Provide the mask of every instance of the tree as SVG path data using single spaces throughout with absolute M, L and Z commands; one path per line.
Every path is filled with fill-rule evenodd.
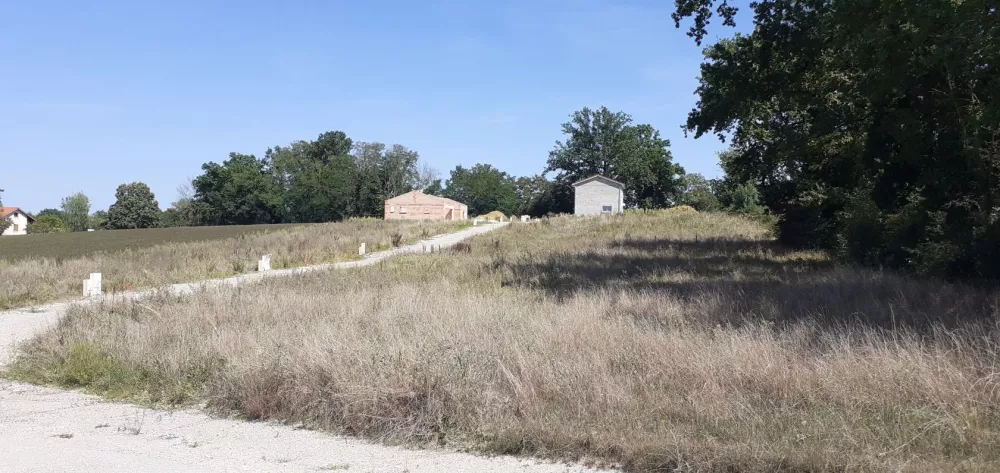
M 9 217 L 6 217 L 1 220 L 0 221 L 0 234 L 1 234 L 12 224 Z M 0 196 L 2 196 L 3 190 L 4 189 L 0 189 Z M 0 207 L 2 207 L 2 200 L 0 200 Z
M 509 215 L 518 212 L 518 196 L 513 178 L 488 164 L 477 164 L 468 169 L 458 166 L 453 170 L 444 190 L 443 196 L 466 204 L 470 215 L 480 215 L 497 210 Z
M 708 211 L 719 210 L 721 206 L 720 202 L 713 189 L 712 183 L 702 175 L 697 173 L 690 173 L 683 176 L 683 189 L 678 203 L 691 206 L 699 211 Z
M 773 0 L 753 3 L 754 25 L 752 33 L 721 40 L 707 49 L 698 89 L 699 103 L 689 115 L 686 128 L 699 136 L 710 132 L 731 140 L 730 152 L 721 160 L 728 179 L 735 183 L 752 182 L 765 205 L 780 216 L 779 237 L 786 243 L 827 248 L 849 260 L 951 276 L 1000 277 L 1000 185 L 1000 88 L 1000 12 L 992 0 L 945 0 L 852 2 Z M 674 20 L 694 19 L 690 34 L 700 42 L 714 11 L 731 24 L 735 10 L 719 0 L 678 0 Z
M 162 212 L 160 216 L 160 227 L 196 226 L 200 224 L 194 203 L 194 191 L 189 181 L 177 187 L 177 200 L 172 203 L 170 207 Z
M 259 159 L 252 155 L 230 153 L 229 159 L 220 164 L 209 162 L 202 166 L 203 174 L 195 178 L 192 184 L 195 191 L 194 206 L 200 221 L 210 225 L 234 225 L 276 223 L 281 222 L 283 211 L 283 199 L 281 183 L 276 177 L 267 159 Z
M 107 228 L 112 229 L 131 229 L 150 228 L 158 226 L 160 219 L 160 209 L 153 193 L 147 185 L 141 182 L 135 182 L 128 184 L 121 184 L 116 191 L 116 202 L 109 208 L 107 218 Z
M 107 229 L 108 211 L 98 210 L 93 213 L 90 217 L 88 225 L 89 225 L 89 228 L 96 229 Z
M 632 125 L 632 117 L 622 112 L 612 112 L 605 107 L 594 110 L 585 107 L 571 116 L 571 120 L 562 126 L 564 134 L 568 136 L 565 142 L 557 142 L 554 150 L 550 152 L 546 172 L 556 172 L 555 185 L 563 189 L 554 193 L 560 196 L 560 202 L 554 202 L 554 207 L 564 211 L 572 211 L 572 183 L 595 174 L 601 174 L 625 183 L 625 202 L 627 207 L 657 208 L 668 206 L 679 196 L 681 184 L 679 177 L 684 174 L 683 168 L 673 162 L 669 148 L 670 142 L 661 138 L 658 131 L 649 125 Z
M 411 191 L 420 183 L 420 173 L 418 169 L 419 154 L 401 145 L 393 145 L 390 149 L 381 143 L 356 143 L 353 153 L 357 169 L 356 192 L 357 215 L 369 217 L 382 217 L 384 213 L 384 200 Z
M 28 226 L 27 230 L 29 234 L 56 233 L 61 233 L 69 231 L 66 225 L 58 216 L 51 214 L 37 216 L 34 223 Z
M 85 231 L 88 229 L 90 210 L 90 205 L 89 198 L 81 192 L 79 192 L 63 199 L 61 205 L 63 220 L 70 231 Z
M 267 151 L 266 158 L 272 163 L 284 190 L 285 214 L 286 220 L 298 222 L 321 222 L 342 220 L 356 214 L 356 163 L 349 153 L 354 143 L 342 131 L 322 133 L 314 142 L 298 141 L 287 147 L 275 147 Z

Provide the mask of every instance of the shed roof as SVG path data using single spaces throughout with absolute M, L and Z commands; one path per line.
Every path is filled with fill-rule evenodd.
M 600 174 L 596 174 L 592 176 L 584 179 L 583 179 L 572 184 L 575 187 L 597 180 L 620 189 L 624 189 L 625 184 L 619 181 L 612 179 Z

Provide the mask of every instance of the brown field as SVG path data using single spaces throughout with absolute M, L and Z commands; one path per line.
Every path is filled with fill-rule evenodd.
M 457 230 L 468 224 L 452 222 L 388 222 L 380 220 L 352 220 L 339 223 L 303 225 L 272 225 L 109 231 L 47 235 L 32 235 L 0 238 L 0 310 L 36 305 L 60 299 L 81 297 L 82 281 L 92 272 L 102 272 L 104 290 L 112 292 L 223 277 L 256 270 L 256 263 L 262 254 L 272 254 L 272 268 L 277 269 L 356 258 L 359 242 L 366 242 L 369 251 L 389 248 L 393 234 L 400 234 L 406 243 L 433 235 Z M 45 254 L 27 259 L 7 259 L 9 241 L 21 251 Z
M 30 342 L 7 376 L 33 382 L 77 386 L 114 398 L 172 404 L 207 401 L 210 410 L 255 419 L 276 419 L 396 443 L 443 443 L 487 451 L 595 461 L 638 471 L 1000 471 L 1000 377 L 998 371 L 997 292 L 833 265 L 823 254 L 784 250 L 757 224 L 728 215 L 648 213 L 597 219 L 562 218 L 509 227 L 475 239 L 462 251 L 403 257 L 372 267 L 268 281 L 250 286 L 75 309 L 56 329 Z
M 289 229 L 303 224 L 272 224 L 268 225 L 250 225 L 183 227 L 125 230 L 109 230 L 105 231 L 39 234 L 0 238 L 0 261 L 13 262 L 30 259 L 47 258 L 59 260 L 84 256 L 99 252 L 112 252 L 126 250 L 137 250 L 163 244 L 193 242 L 231 238 L 252 234 Z

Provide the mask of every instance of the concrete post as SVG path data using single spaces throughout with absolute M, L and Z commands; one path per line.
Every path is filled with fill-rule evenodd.
M 258 262 L 258 266 L 257 271 L 260 272 L 267 271 L 271 270 L 271 256 L 272 255 L 268 254 L 261 257 L 260 261 Z
M 83 293 L 84 297 L 100 296 L 102 293 L 102 273 L 91 273 L 89 279 L 83 280 Z
M 362 242 L 359 248 L 359 256 L 364 256 L 366 253 L 366 243 Z

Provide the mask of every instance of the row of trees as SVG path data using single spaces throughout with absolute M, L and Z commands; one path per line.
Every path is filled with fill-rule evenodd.
M 649 124 L 635 124 L 629 115 L 604 108 L 579 110 L 561 127 L 566 139 L 557 142 L 539 175 L 515 177 L 488 164 L 455 167 L 446 179 L 430 166 L 421 165 L 418 153 L 402 145 L 362 142 L 356 143 L 341 130 L 322 133 L 314 140 L 269 148 L 262 157 L 232 152 L 224 162 L 203 164 L 201 174 L 179 189 L 180 198 L 162 213 L 150 188 L 142 183 L 124 184 L 117 189 L 115 203 L 106 211 L 91 213 L 89 199 L 80 192 L 64 199 L 60 209 L 47 209 L 40 212 L 32 230 L 37 232 L 203 225 L 223 225 L 337 221 L 353 217 L 383 217 L 385 199 L 416 189 L 467 203 L 471 215 L 481 215 L 497 209 L 507 214 L 536 216 L 573 212 L 573 182 L 599 173 L 626 183 L 626 206 L 642 208 L 661 208 L 690 200 L 698 209 L 711 210 L 725 207 L 716 196 L 721 190 L 699 185 L 695 175 L 685 181 L 683 169 L 672 160 L 668 142 Z M 694 196 L 710 193 L 715 203 L 698 201 Z
M 550 153 L 546 167 L 538 175 L 523 177 L 513 176 L 488 164 L 476 164 L 470 167 L 458 166 L 444 180 L 433 168 L 420 164 L 418 153 L 401 145 L 387 146 L 381 143 L 356 143 L 342 131 L 325 132 L 314 141 L 300 141 L 268 149 L 263 157 L 234 153 L 221 163 L 209 162 L 202 166 L 203 173 L 192 181 L 192 194 L 177 201 L 165 213 L 163 222 L 214 225 L 335 221 L 353 217 L 383 217 L 385 199 L 416 189 L 467 203 L 472 216 L 498 210 L 508 214 L 542 215 L 573 212 L 572 182 L 600 173 L 624 182 L 626 186 L 626 204 L 631 207 L 654 208 L 669 206 L 679 201 L 683 190 L 683 169 L 672 161 L 668 143 L 651 125 L 635 124 L 629 115 L 602 108 L 595 110 L 585 108 L 576 112 L 562 128 L 566 137 Z M 550 181 L 544 176 L 550 173 L 555 177 Z
M 71 231 L 85 231 L 89 229 L 126 229 L 149 228 L 160 226 L 163 216 L 153 193 L 146 184 L 138 182 L 123 184 L 116 189 L 116 200 L 107 211 L 100 210 L 90 214 L 91 206 L 89 198 L 80 191 L 63 199 L 59 209 L 48 208 L 36 213 L 36 222 L 27 228 L 30 233 L 55 233 Z
M 950 276 L 995 278 L 1000 276 L 1000 43 L 1000 15 L 995 0 L 876 0 L 857 2 L 826 0 L 771 0 L 752 3 L 754 27 L 751 34 L 737 34 L 706 49 L 706 60 L 701 69 L 698 104 L 688 117 L 686 128 L 698 135 L 713 133 L 730 139 L 731 147 L 721 161 L 729 182 L 754 182 L 765 205 L 781 217 L 780 238 L 787 243 L 827 248 L 847 260 Z M 690 35 L 700 42 L 713 15 L 732 25 L 736 11 L 724 0 L 676 0 L 675 22 L 693 18 Z

